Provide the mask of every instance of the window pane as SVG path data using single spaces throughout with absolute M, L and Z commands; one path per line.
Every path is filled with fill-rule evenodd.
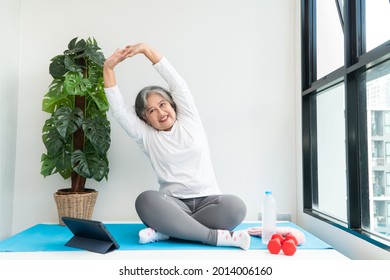
M 366 0 L 366 47 L 367 51 L 368 51 L 382 44 L 390 39 L 390 0 Z
M 347 221 L 346 181 L 346 174 L 345 121 L 345 113 L 344 84 L 340 84 L 318 95 L 316 99 L 317 109 L 317 146 L 318 180 L 318 201 L 317 210 L 330 215 L 345 222 Z
M 363 225 L 366 230 L 385 235 L 390 236 L 390 228 L 388 206 L 390 203 L 390 136 L 389 132 L 390 118 L 390 60 L 359 76 L 359 84 L 366 95 L 367 111 L 367 124 L 371 124 L 371 130 L 368 130 L 367 137 L 368 157 L 369 191 L 368 189 L 370 209 L 364 209 L 366 213 L 370 213 L 369 215 L 368 224 Z
M 341 22 L 339 16 L 336 3 L 335 1 L 326 1 L 322 0 L 317 2 L 317 80 L 339 68 L 344 65 L 344 40 Z

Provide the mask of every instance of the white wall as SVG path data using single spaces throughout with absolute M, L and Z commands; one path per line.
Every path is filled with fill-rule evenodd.
M 262 193 L 267 186 L 273 189 L 278 203 L 278 212 L 296 215 L 296 188 L 294 79 L 294 1 L 240 0 L 175 0 L 153 1 L 117 0 L 113 1 L 91 0 L 78 1 L 42 0 L 31 1 L 22 0 L 22 26 L 20 60 L 17 144 L 13 228 L 14 233 L 38 223 L 47 222 L 57 222 L 56 210 L 52 195 L 56 189 L 70 185 L 56 175 L 44 179 L 40 174 L 40 157 L 44 149 L 41 139 L 41 128 L 48 114 L 41 112 L 41 101 L 51 81 L 48 71 L 50 59 L 63 51 L 72 37 L 95 36 L 107 57 L 117 48 L 141 41 L 148 42 L 164 53 L 187 81 L 194 95 L 208 134 L 217 177 L 223 192 L 236 194 L 243 198 L 248 208 L 247 220 L 256 220 L 258 215 Z M 147 160 L 135 143 L 127 137 L 116 123 L 112 121 L 112 146 L 109 153 L 111 171 L 108 181 L 99 183 L 89 181 L 87 186 L 97 188 L 100 193 L 93 218 L 101 220 L 138 220 L 134 208 L 134 200 L 141 191 L 150 188 L 157 188 L 156 180 Z M 137 57 L 118 67 L 118 82 L 129 105 L 133 103 L 135 95 L 142 86 L 163 82 L 143 57 Z
M 18 70 L 20 23 L 20 9 L 21 1 L 17 0 L 2 0 L 0 3 L 0 94 L 0 240 L 10 235 L 12 223 L 13 194 L 15 165 L 16 134 L 17 112 L 18 88 Z

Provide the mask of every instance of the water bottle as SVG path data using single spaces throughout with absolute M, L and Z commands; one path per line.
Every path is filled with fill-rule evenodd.
M 271 191 L 266 191 L 263 199 L 262 210 L 262 243 L 266 244 L 270 241 L 273 234 L 276 233 L 276 203 Z

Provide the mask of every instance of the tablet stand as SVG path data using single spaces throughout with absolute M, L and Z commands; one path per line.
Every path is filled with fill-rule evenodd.
M 111 234 L 102 222 L 98 221 L 68 217 L 61 217 L 64 223 L 74 235 L 64 246 L 73 247 L 103 254 L 108 252 L 119 248 L 119 245 Z
M 65 246 L 77 248 L 104 254 L 115 249 L 116 249 L 114 242 L 106 241 L 95 239 L 77 236 L 73 236 L 65 245 Z

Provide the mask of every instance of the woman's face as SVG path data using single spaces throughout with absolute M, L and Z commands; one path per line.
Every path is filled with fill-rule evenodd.
M 147 98 L 147 106 L 145 116 L 148 123 L 157 130 L 170 131 L 172 127 L 176 120 L 176 113 L 170 103 L 159 94 L 155 93 L 151 93 Z

